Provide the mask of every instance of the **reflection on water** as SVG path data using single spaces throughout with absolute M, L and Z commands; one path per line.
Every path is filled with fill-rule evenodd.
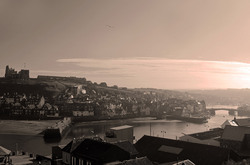
M 134 126 L 134 135 L 137 140 L 141 138 L 144 134 L 149 135 L 169 138 L 174 139 L 178 138 L 184 134 L 188 134 L 198 132 L 206 131 L 211 128 L 220 127 L 222 123 L 226 120 L 232 120 L 234 116 L 229 116 L 228 111 L 222 110 L 218 110 L 220 111 L 216 111 L 216 115 L 208 119 L 208 123 L 199 124 L 184 122 L 176 120 L 155 120 L 152 118 L 141 118 L 125 120 L 106 121 L 100 122 L 94 122 L 82 123 L 78 124 L 74 127 L 73 127 L 71 131 L 66 138 L 70 138 L 71 139 L 77 137 L 83 136 L 87 137 L 97 135 L 103 138 L 105 133 L 109 128 L 126 124 Z
M 217 110 L 216 112 L 215 110 L 215 115 L 218 116 L 229 116 L 229 111 L 223 110 Z
M 208 123 L 198 124 L 191 123 L 174 120 L 155 120 L 151 118 L 143 118 L 122 120 L 100 121 L 81 123 L 76 124 L 60 142 L 54 143 L 45 143 L 42 136 L 20 135 L 10 135 L 0 134 L 0 145 L 15 151 L 17 142 L 19 149 L 33 153 L 38 153 L 44 155 L 49 155 L 51 152 L 51 146 L 62 144 L 67 144 L 73 138 L 84 136 L 89 137 L 97 135 L 103 138 L 105 133 L 109 128 L 119 126 L 126 124 L 134 126 L 134 135 L 136 140 L 140 139 L 144 135 L 149 135 L 162 137 L 174 139 L 178 138 L 184 134 L 187 134 L 209 130 L 211 128 L 219 127 L 226 119 L 232 120 L 233 116 L 228 115 L 227 111 L 221 110 L 223 111 L 216 111 L 216 115 L 211 117 L 208 121 Z

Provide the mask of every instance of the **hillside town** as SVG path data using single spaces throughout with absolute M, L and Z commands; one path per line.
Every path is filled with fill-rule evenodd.
M 20 90 L 4 93 L 0 98 L 0 110 L 1 118 L 24 119 L 48 119 L 68 117 L 74 117 L 79 121 L 119 118 L 151 116 L 161 116 L 164 114 L 168 114 L 175 113 L 180 115 L 191 114 L 195 114 L 204 115 L 206 112 L 206 105 L 204 101 L 191 100 L 187 99 L 177 98 L 173 96 L 168 96 L 152 91 L 131 91 L 127 89 L 118 89 L 118 87 L 107 87 L 106 83 L 95 84 L 79 78 L 79 79 L 70 77 L 38 76 L 37 80 L 58 81 L 75 80 L 80 80 L 81 83 L 78 83 L 74 85 L 69 85 L 63 90 L 52 96 L 47 94 L 44 95 L 40 92 L 20 93 Z M 29 74 L 29 70 L 24 71 L 22 70 L 18 73 L 13 69 L 6 65 L 5 79 L 9 80 L 14 79 L 29 79 Z M 20 73 L 27 73 L 28 75 L 22 76 L 17 76 L 22 74 Z
M 0 97 L 0 118 L 10 120 L 54 120 L 58 122 L 43 131 L 44 142 L 48 143 L 54 138 L 61 140 L 66 131 L 70 129 L 73 124 L 82 122 L 118 119 L 128 119 L 142 117 L 152 117 L 165 120 L 170 116 L 183 117 L 174 119 L 186 121 L 186 128 L 191 120 L 183 120 L 187 118 L 196 119 L 200 117 L 210 118 L 209 110 L 207 112 L 205 100 L 199 101 L 185 95 L 178 95 L 149 89 L 145 90 L 131 90 L 124 87 L 120 88 L 116 86 L 109 87 L 105 82 L 99 84 L 88 81 L 84 78 L 49 76 L 39 76 L 35 79 L 29 78 L 29 70 L 22 70 L 18 72 L 6 65 L 6 70 L 5 77 L 1 78 L 1 85 L 5 84 L 9 92 L 3 90 Z M 34 165 L 38 164 L 51 165 L 133 165 L 212 165 L 243 165 L 250 163 L 250 147 L 249 143 L 250 125 L 250 118 L 239 119 L 235 116 L 233 120 L 226 120 L 217 128 L 211 128 L 206 131 L 187 134 L 175 139 L 164 138 L 164 134 L 168 132 L 162 131 L 163 137 L 156 135 L 144 135 L 139 139 L 135 139 L 134 127 L 130 125 L 123 125 L 115 127 L 110 127 L 105 133 L 104 139 L 96 134 L 91 137 L 80 136 L 72 139 L 69 143 L 61 145 L 55 145 L 51 147 L 51 154 L 45 155 L 30 153 L 18 150 L 11 150 L 0 145 L 0 164 L 21 164 Z M 33 89 L 26 92 L 19 88 L 20 84 L 27 87 Z M 62 84 L 57 92 L 51 84 L 51 83 Z M 239 108 L 247 111 L 248 105 Z M 10 82 L 15 82 L 11 87 Z M 49 83 L 52 86 L 45 86 Z M 34 84 L 39 85 L 38 89 Z
M 25 93 L 20 94 L 16 93 L 11 94 L 9 93 L 5 93 L 1 96 L 0 103 L 0 113 L 2 118 L 14 118 L 16 117 L 26 119 L 24 118 L 33 119 L 43 119 L 63 117 L 86 117 L 86 119 L 93 117 L 100 118 L 125 117 L 132 116 L 130 117 L 147 116 L 156 116 L 165 113 L 176 111 L 181 111 L 181 113 L 200 113 L 205 112 L 206 106 L 204 101 L 188 100 L 187 101 L 175 98 L 170 98 L 165 100 L 157 98 L 156 94 L 148 93 L 141 93 L 136 97 L 132 97 L 128 95 L 112 93 L 103 95 L 94 90 L 89 91 L 85 89 L 80 85 L 66 90 L 64 94 L 58 96 L 52 102 L 48 97 L 40 96 L 39 94 L 27 96 Z M 91 95 L 87 94 L 91 92 L 93 93 Z

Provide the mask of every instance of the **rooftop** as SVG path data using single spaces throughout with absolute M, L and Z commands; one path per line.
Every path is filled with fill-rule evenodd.
M 138 153 L 138 152 L 135 148 L 133 144 L 128 141 L 118 141 L 110 144 L 113 144 L 119 147 L 128 152 L 132 155 L 137 155 Z
M 213 129 L 212 129 L 208 131 L 202 132 L 191 134 L 187 135 L 190 136 L 191 136 L 201 140 L 211 139 L 219 137 L 221 137 L 223 133 L 223 129 L 221 128 L 215 128 Z
M 149 160 L 153 162 L 162 163 L 185 160 L 187 159 L 191 160 L 194 164 L 216 165 L 220 165 L 224 162 L 228 160 L 228 158 L 230 158 L 234 160 L 238 160 L 238 157 L 234 152 L 224 148 L 208 145 L 194 143 L 182 141 L 163 138 L 158 137 L 148 136 L 144 135 L 140 140 L 139 139 L 135 145 L 135 146 L 138 152 L 140 153 L 139 156 L 147 156 Z
M 27 155 L 14 155 L 16 156 L 11 156 L 10 158 L 12 162 L 12 164 L 18 165 L 31 164 L 33 163 L 33 158 L 31 158 Z
M 63 151 L 66 152 L 70 152 L 73 156 L 83 158 L 85 159 L 86 158 L 90 160 L 97 161 L 98 161 L 97 164 L 101 164 L 111 162 L 118 160 L 121 161 L 126 160 L 130 158 L 130 153 L 113 144 L 108 143 L 95 140 L 86 138 L 78 141 L 72 141 L 67 145 L 64 147 Z
M 225 128 L 223 133 L 221 139 L 226 140 L 241 141 L 243 141 L 245 134 L 250 134 L 250 127 L 248 127 L 238 126 L 238 127 L 227 125 Z
M 11 153 L 11 151 L 1 146 L 0 147 L 0 156 L 10 155 Z
M 240 119 L 236 119 L 232 120 L 235 121 L 238 125 L 239 126 L 250 126 L 250 118 L 244 118 Z

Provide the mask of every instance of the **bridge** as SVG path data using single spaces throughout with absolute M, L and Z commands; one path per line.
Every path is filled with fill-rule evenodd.
M 210 108 L 206 108 L 206 110 L 210 112 L 211 114 L 215 114 L 215 111 L 221 110 L 225 110 L 229 112 L 230 115 L 234 115 L 236 111 L 236 113 L 238 113 L 238 109 L 235 107 L 231 108 L 227 107 L 213 107 L 215 108 L 211 107 Z

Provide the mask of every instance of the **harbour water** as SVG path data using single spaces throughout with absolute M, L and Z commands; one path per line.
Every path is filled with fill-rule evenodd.
M 207 123 L 199 124 L 185 122 L 174 120 L 157 120 L 153 118 L 142 118 L 122 120 L 100 121 L 96 121 L 83 123 L 79 123 L 73 126 L 63 138 L 60 142 L 45 143 L 42 135 L 28 135 L 10 134 L 6 134 L 0 130 L 0 145 L 5 147 L 13 151 L 17 150 L 21 150 L 26 152 L 44 155 L 51 155 L 51 147 L 57 145 L 62 145 L 66 144 L 74 138 L 83 136 L 88 137 L 98 136 L 103 138 L 105 133 L 109 128 L 126 124 L 134 127 L 134 132 L 135 140 L 139 139 L 144 135 L 149 135 L 173 139 L 177 139 L 184 134 L 188 134 L 192 133 L 205 131 L 213 128 L 220 127 L 223 122 L 228 119 L 231 120 L 235 117 L 230 115 L 229 115 L 227 111 L 222 110 L 220 111 L 216 111 L 216 115 L 210 118 Z

